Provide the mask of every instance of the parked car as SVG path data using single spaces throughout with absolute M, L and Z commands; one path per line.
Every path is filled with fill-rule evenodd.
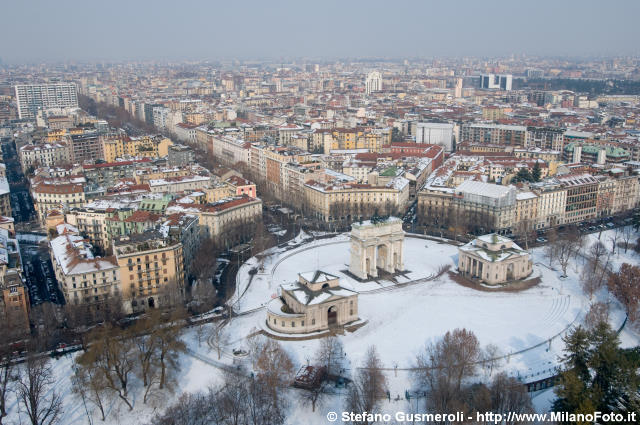
M 542 237 L 538 237 L 536 240 L 536 242 L 541 243 L 546 243 L 548 240 L 547 239 Z

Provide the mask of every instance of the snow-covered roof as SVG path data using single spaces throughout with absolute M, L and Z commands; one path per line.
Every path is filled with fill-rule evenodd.
M 337 279 L 337 276 L 332 275 L 328 273 L 321 271 L 311 271 L 309 272 L 303 272 L 298 274 L 305 280 L 310 283 L 317 283 L 326 282 L 332 280 Z
M 497 198 L 505 196 L 509 193 L 512 188 L 511 186 L 504 186 L 476 181 L 466 180 L 459 185 L 456 189 L 457 192 L 469 193 L 476 194 L 480 194 L 484 196 Z
M 117 269 L 118 265 L 115 257 L 95 258 L 91 250 L 91 246 L 82 236 L 75 234 L 66 234 L 52 239 L 50 244 L 54 257 L 57 266 L 60 267 L 65 275 L 89 273 L 109 269 Z
M 401 176 L 395 178 L 389 182 L 386 186 L 397 190 L 402 190 L 408 186 L 410 182 L 407 178 Z
M 534 193 L 530 191 L 525 191 L 527 192 L 518 192 L 516 195 L 516 199 L 519 200 L 525 200 L 537 198 L 537 195 Z

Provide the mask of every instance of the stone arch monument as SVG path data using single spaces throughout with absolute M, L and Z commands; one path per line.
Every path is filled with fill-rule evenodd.
M 402 228 L 402 220 L 395 217 L 390 217 L 384 220 L 368 221 L 352 224 L 351 236 L 351 258 L 349 272 L 361 279 L 378 276 L 378 269 L 391 273 L 403 270 L 403 248 L 404 232 Z

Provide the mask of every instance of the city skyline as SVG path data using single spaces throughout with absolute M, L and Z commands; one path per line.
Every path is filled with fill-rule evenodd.
M 163 0 L 152 3 L 113 1 L 108 9 L 74 0 L 63 5 L 41 1 L 6 5 L 7 16 L 15 16 L 0 28 L 0 37 L 11 42 L 0 50 L 0 57 L 5 64 L 40 62 L 147 60 L 203 60 L 279 58 L 376 58 L 489 57 L 517 55 L 540 56 L 592 57 L 637 55 L 640 51 L 634 43 L 640 36 L 640 31 L 633 21 L 640 12 L 640 4 L 632 1 L 617 1 L 618 9 L 595 1 L 553 3 L 545 0 L 532 6 L 503 1 L 442 3 L 401 1 L 391 6 L 380 1 L 324 2 L 317 8 L 288 1 L 262 2 L 251 1 L 240 4 L 212 4 L 200 1 L 190 1 L 178 8 Z M 26 18 L 33 24 L 25 28 Z

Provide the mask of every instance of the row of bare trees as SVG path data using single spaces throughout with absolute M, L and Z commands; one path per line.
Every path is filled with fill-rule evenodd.
M 23 413 L 27 416 L 27 423 L 34 425 L 49 425 L 57 423 L 62 413 L 62 402 L 60 394 L 55 387 L 55 378 L 48 357 L 29 354 L 24 358 L 22 363 L 16 364 L 16 358 L 12 356 L 11 348 L 3 344 L 0 350 L 0 425 L 6 422 L 10 401 L 14 396 L 17 401 L 17 415 L 20 419 Z M 31 354 L 37 351 L 35 344 L 30 344 L 29 349 Z
M 451 236 L 452 238 L 469 233 L 474 234 L 488 233 L 495 230 L 496 226 L 495 217 L 487 212 L 478 210 L 468 210 L 456 207 L 432 206 L 419 206 L 418 223 L 426 228 L 428 232 L 442 236 Z
M 258 425 L 279 425 L 285 422 L 288 403 L 285 391 L 292 381 L 294 372 L 293 363 L 289 355 L 276 341 L 251 338 L 249 342 L 251 346 L 251 361 L 256 375 L 247 376 L 239 372 L 233 373 L 227 372 L 223 386 L 209 388 L 206 393 L 183 394 L 178 401 L 152 420 L 153 425 L 196 425 L 205 424 L 220 425 L 235 424 Z
M 500 356 L 499 348 L 493 344 L 482 349 L 474 333 L 465 329 L 456 329 L 447 333 L 440 339 L 428 345 L 418 354 L 413 374 L 418 388 L 425 391 L 425 409 L 446 413 L 464 412 L 465 416 L 477 412 L 492 412 L 496 413 L 517 412 L 529 412 L 532 408 L 525 388 L 518 380 L 503 373 L 496 374 L 488 385 L 470 382 L 478 376 L 478 369 L 482 366 L 489 370 L 489 377 L 498 365 Z
M 332 227 L 332 230 L 340 231 L 349 230 L 351 223 L 361 220 L 366 220 L 375 215 L 382 216 L 397 215 L 401 212 L 399 206 L 393 202 L 389 200 L 383 203 L 364 202 L 360 203 L 354 202 L 335 202 L 330 205 L 329 212 L 330 220 L 326 225 Z
M 179 337 L 181 329 L 180 322 L 184 317 L 184 312 L 180 310 L 169 313 L 164 313 L 158 310 L 152 310 L 125 330 L 108 323 L 89 332 L 87 349 L 76 360 L 74 367 L 73 390 L 82 398 L 83 402 L 96 408 L 101 413 L 101 419 L 105 420 L 107 409 L 115 400 L 119 400 L 131 411 L 134 407 L 131 392 L 132 388 L 143 388 L 143 404 L 154 398 L 159 400 L 174 389 L 176 373 L 181 369 L 177 357 L 186 347 Z

